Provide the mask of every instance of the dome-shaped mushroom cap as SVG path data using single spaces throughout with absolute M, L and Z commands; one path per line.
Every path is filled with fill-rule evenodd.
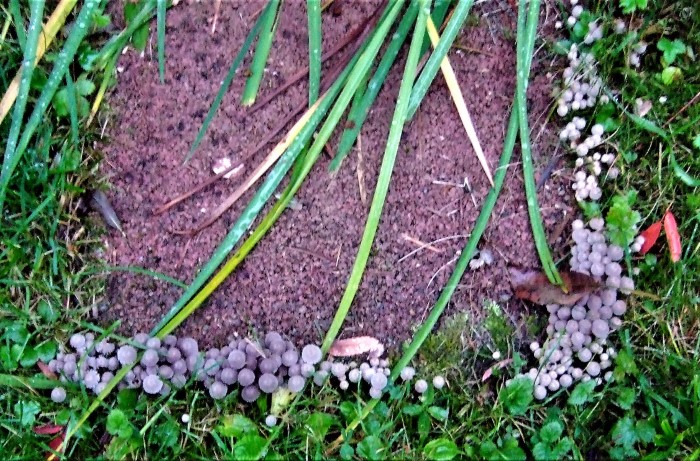
M 146 347 L 150 349 L 157 349 L 161 347 L 161 340 L 157 337 L 150 337 L 146 342 Z
M 272 343 L 277 342 L 281 342 L 285 343 L 282 337 L 278 332 L 272 331 L 267 333 L 264 339 L 264 342 L 269 348 Z
M 227 359 L 229 366 L 235 370 L 241 369 L 245 366 L 246 362 L 246 353 L 240 350 L 236 349 L 231 351 L 228 355 Z
M 184 337 L 186 338 L 182 338 L 178 341 L 178 345 L 185 356 L 197 355 L 199 351 L 197 342 L 194 338 L 188 337 Z
M 591 333 L 598 338 L 604 339 L 608 337 L 610 330 L 607 320 L 597 319 L 592 322 Z
M 438 375 L 433 378 L 433 386 L 437 389 L 441 389 L 443 388 L 445 384 L 445 380 L 444 377 Z
M 370 377 L 370 383 L 371 387 L 375 388 L 381 391 L 382 390 L 386 387 L 388 380 L 387 382 L 387 377 L 382 373 L 376 373 Z
M 85 346 L 86 340 L 85 336 L 79 333 L 74 333 L 70 338 L 69 342 L 72 347 L 77 350 L 82 348 Z
M 400 376 L 403 381 L 408 381 L 412 379 L 415 375 L 415 369 L 412 367 L 408 366 L 404 368 L 400 371 Z
M 214 381 L 209 388 L 209 393 L 210 397 L 216 400 L 224 398 L 228 392 L 228 387 L 223 383 L 219 381 Z
M 547 395 L 547 389 L 543 386 L 540 385 L 535 387 L 534 393 L 534 397 L 538 400 L 543 400 Z
M 141 365 L 144 367 L 152 367 L 158 364 L 159 357 L 157 351 L 153 349 L 147 349 L 142 356 L 141 361 Z
M 258 380 L 258 385 L 262 392 L 267 393 L 273 393 L 277 388 L 279 383 L 278 379 L 274 374 L 268 373 L 263 373 Z
M 257 387 L 253 385 L 245 386 L 241 393 L 241 398 L 245 401 L 249 403 L 255 402 L 260 395 L 260 391 Z
M 255 374 L 252 370 L 245 368 L 238 371 L 238 381 L 240 385 L 244 387 L 249 386 L 255 382 Z
M 221 370 L 220 376 L 220 380 L 225 384 L 230 385 L 235 383 L 237 379 L 238 375 L 237 371 L 233 370 L 232 368 L 226 367 Z
M 265 419 L 265 422 L 266 426 L 271 427 L 272 427 L 276 426 L 277 422 L 277 417 L 273 415 L 267 415 Z
M 273 341 L 269 344 L 269 348 L 272 353 L 275 354 L 281 355 L 287 350 L 287 346 L 286 342 L 280 339 L 281 340 L 277 340 Z
M 89 369 L 85 374 L 83 380 L 85 386 L 89 389 L 93 389 L 100 381 L 100 376 L 98 372 L 93 369 Z
M 261 373 L 269 373 L 271 374 L 277 371 L 279 366 L 275 360 L 271 358 L 268 358 L 261 360 L 258 367 Z
M 52 389 L 51 396 L 51 400 L 56 403 L 61 403 L 65 401 L 66 397 L 66 392 L 64 388 L 62 387 L 57 387 Z
M 380 399 L 382 395 L 383 392 L 382 389 L 377 388 L 375 387 L 371 387 L 369 391 L 369 395 L 374 399 Z
M 288 389 L 292 392 L 300 392 L 303 388 L 305 384 L 305 379 L 301 376 L 297 375 L 289 378 L 287 385 Z
M 317 345 L 313 344 L 308 344 L 302 349 L 302 353 L 301 355 L 304 362 L 309 364 L 314 365 L 321 361 L 322 355 L 322 351 Z
M 348 376 L 348 380 L 353 383 L 358 383 L 361 378 L 362 373 L 359 369 L 355 368 L 354 368 L 349 371 Z
M 427 391 L 428 387 L 428 383 L 423 379 L 418 379 L 414 385 L 414 388 L 417 393 L 421 394 Z
M 142 386 L 145 392 L 149 394 L 157 394 L 163 388 L 163 383 L 161 379 L 155 374 L 147 375 L 143 380 Z
M 291 350 L 287 350 L 283 353 L 281 357 L 283 365 L 287 367 L 291 367 L 299 362 L 299 354 L 296 350 L 292 349 Z

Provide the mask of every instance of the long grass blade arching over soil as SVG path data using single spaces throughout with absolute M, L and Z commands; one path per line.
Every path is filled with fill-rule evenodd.
M 309 107 L 317 100 L 320 91 L 321 69 L 322 39 L 322 34 L 321 5 L 320 0 L 307 0 L 308 29 L 309 43 Z
M 516 96 L 519 124 L 524 181 L 529 215 L 534 239 L 543 269 L 551 283 L 560 285 L 563 283 L 551 255 L 544 230 L 542 218 L 538 203 L 534 172 L 527 114 L 527 106 L 526 95 L 529 66 L 534 47 L 534 33 L 531 29 L 536 30 L 540 7 L 540 0 L 531 0 L 529 5 L 525 2 L 520 2 L 518 9 L 516 83 Z
M 280 11 L 280 0 L 271 0 L 261 15 L 262 24 L 258 41 L 251 65 L 249 71 L 249 75 L 244 88 L 241 100 L 242 105 L 247 106 L 252 105 L 255 101 L 273 40 L 276 30 L 278 15 Z
M 415 334 L 399 360 L 394 364 L 390 376 L 391 380 L 396 380 L 402 371 L 410 362 L 431 333 L 448 304 L 469 264 L 485 231 L 499 195 L 502 189 L 518 135 L 519 129 L 518 103 L 515 97 L 507 129 L 502 152 L 495 174 L 493 187 L 488 193 L 470 236 L 456 263 L 455 268 L 426 319 Z M 353 431 L 372 411 L 380 400 L 372 399 L 363 409 L 359 416 L 347 426 L 345 432 Z M 533 44 L 534 42 L 538 17 L 528 18 L 527 35 L 519 38 Z M 524 57 L 523 66 L 525 70 L 524 77 L 528 78 L 531 64 L 533 47 L 527 47 L 528 53 Z M 343 441 L 344 437 L 340 436 L 329 446 L 328 453 L 335 451 Z
M 157 6 L 157 37 L 158 59 L 159 77 L 162 84 L 165 80 L 165 40 L 166 18 L 166 0 L 156 0 Z
M 57 59 L 31 115 L 25 126 L 16 148 L 10 152 L 6 152 L 0 174 L 0 212 L 2 211 L 4 201 L 13 172 L 21 159 L 34 133 L 41 122 L 48 107 L 79 47 L 91 26 L 94 13 L 98 11 L 101 2 L 97 0 L 86 0 L 75 22 L 76 27 L 72 28 L 63 48 L 59 54 Z
M 322 344 L 322 351 L 327 352 L 337 336 L 350 308 L 361 281 L 376 233 L 386 198 L 404 126 L 406 121 L 409 98 L 412 88 L 425 32 L 429 9 L 429 0 L 422 0 L 418 5 L 418 15 L 400 87 L 396 106 L 392 120 L 375 192 L 370 208 L 363 236 L 343 295 L 333 320 Z

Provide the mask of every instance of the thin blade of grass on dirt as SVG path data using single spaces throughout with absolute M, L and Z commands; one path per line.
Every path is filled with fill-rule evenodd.
M 440 67 L 446 82 L 452 98 L 458 111 L 460 118 L 473 147 L 479 161 L 491 185 L 494 185 L 490 167 L 486 159 L 477 134 L 468 111 L 467 107 L 454 71 L 450 63 L 449 59 L 446 54 L 441 63 Z M 428 32 L 433 46 L 436 46 L 440 38 L 433 22 L 429 18 L 428 25 Z
M 308 29 L 309 43 L 309 106 L 313 105 L 318 98 L 320 89 L 321 71 L 322 33 L 321 5 L 319 0 L 307 0 Z
M 262 78 L 276 30 L 276 22 L 280 8 L 280 0 L 270 0 L 268 6 L 260 17 L 262 20 L 262 24 L 258 40 L 252 62 L 249 70 L 250 74 L 246 81 L 241 100 L 243 106 L 251 106 L 255 101 Z
M 164 83 L 165 73 L 165 39 L 166 17 L 166 0 L 156 0 L 157 16 L 157 35 L 158 57 L 159 76 L 161 83 Z
M 353 104 L 347 118 L 352 127 L 344 130 L 335 156 L 329 165 L 329 171 L 333 172 L 339 169 L 344 159 L 352 148 L 358 136 L 369 111 L 384 83 L 408 34 L 415 23 L 418 12 L 416 3 L 412 2 L 404 14 L 378 65 L 376 70 L 357 104 Z
M 408 114 L 408 121 L 412 118 L 423 99 L 436 75 L 443 59 L 447 54 L 468 15 L 473 4 L 473 0 L 460 0 L 453 12 L 451 19 L 448 22 L 438 43 L 422 71 L 416 80 L 409 103 Z
M 245 57 L 253 41 L 263 25 L 263 21 L 270 10 L 272 6 L 272 2 L 268 2 L 263 12 L 258 18 L 245 40 L 231 65 L 227 74 L 223 81 L 199 131 L 189 151 L 184 160 L 185 164 L 191 159 L 202 140 L 217 111 L 235 76 L 238 67 Z
M 544 272 L 551 283 L 559 285 L 563 283 L 552 257 L 548 244 L 537 198 L 537 194 L 532 157 L 532 148 L 530 142 L 526 94 L 529 66 L 534 47 L 534 34 L 531 30 L 536 30 L 540 7 L 540 0 L 531 0 L 528 5 L 525 1 L 519 3 L 518 12 L 517 38 L 516 78 L 516 95 L 519 123 L 519 132 L 522 158 L 524 182 L 529 216 L 535 244 Z
M 61 0 L 43 27 L 40 36 L 34 60 L 34 66 L 38 63 L 45 51 L 51 43 L 56 34 L 64 24 L 66 19 L 77 2 L 77 0 Z M 18 94 L 20 84 L 21 68 L 10 83 L 0 103 L 0 124 L 9 112 Z
M 67 100 L 67 106 L 69 115 L 71 132 L 71 140 L 73 144 L 73 148 L 77 149 L 79 140 L 78 104 L 75 89 L 74 82 L 70 74 L 70 70 L 65 73 Z
M 287 171 L 293 161 L 293 157 L 285 153 L 258 192 L 256 198 L 264 189 L 266 197 L 261 196 L 259 201 L 249 205 L 212 257 L 178 301 L 153 330 L 153 334 L 159 334 L 164 331 L 171 331 L 185 319 L 200 305 L 237 266 L 276 221 L 285 209 L 308 175 L 338 123 L 354 94 L 369 70 L 387 34 L 403 6 L 401 2 L 396 2 L 389 10 L 366 45 L 362 47 L 331 88 L 339 91 L 342 83 L 342 90 L 307 154 L 300 172 L 296 180 L 292 181 L 280 198 L 239 250 L 212 279 L 202 291 L 198 292 L 231 251 L 281 180 L 281 176 L 270 182 L 272 175 L 279 170 L 283 161 L 288 161 Z M 306 142 L 300 135 L 292 146 L 298 146 L 299 152 Z M 303 129 L 311 128 L 310 124 Z M 312 130 L 307 134 L 311 136 Z
M 406 63 L 392 120 L 376 188 L 370 208 L 366 224 L 354 264 L 343 295 L 333 320 L 327 332 L 321 348 L 324 353 L 328 351 L 337 336 L 344 321 L 349 311 L 360 284 L 369 256 L 370 251 L 375 237 L 386 198 L 406 119 L 409 99 L 413 85 L 429 14 L 430 0 L 421 0 L 418 5 L 418 14 Z
M 94 13 L 98 10 L 101 2 L 97 0 L 86 0 L 64 45 L 56 60 L 53 68 L 35 105 L 33 112 L 25 125 L 17 147 L 5 156 L 0 174 L 0 212 L 2 212 L 5 196 L 14 170 L 21 159 L 35 131 L 41 122 L 48 107 L 57 89 L 92 23 Z
M 35 61 L 41 28 L 41 22 L 43 18 L 44 6 L 44 0 L 38 0 L 31 3 L 29 29 L 29 34 L 25 44 L 22 63 L 20 73 L 22 77 L 18 91 L 18 98 L 14 108 L 11 124 L 4 155 L 4 164 L 9 162 L 16 148 L 23 122 L 25 110 L 31 85 L 32 78 L 35 66 Z M 21 23 L 18 27 L 22 27 Z

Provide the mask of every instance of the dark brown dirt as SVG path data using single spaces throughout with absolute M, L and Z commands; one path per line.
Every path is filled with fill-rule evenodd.
M 181 165 L 226 72 L 262 4 L 254 2 L 223 2 L 215 35 L 209 33 L 214 3 L 181 4 L 169 11 L 167 26 L 167 77 L 164 86 L 158 80 L 154 42 L 143 57 L 131 50 L 121 58 L 119 82 L 110 100 L 114 115 L 108 126 L 103 169 L 114 185 L 109 195 L 123 223 L 126 238 L 112 231 L 106 241 L 108 262 L 117 265 L 135 265 L 162 272 L 190 282 L 253 195 L 251 191 L 219 221 L 192 239 L 169 232 L 196 226 L 241 182 L 243 177 L 222 181 L 159 217 L 152 214 L 160 205 L 211 177 L 211 164 L 225 155 L 236 160 L 308 96 L 305 81 L 250 117 L 238 103 L 245 79 L 237 77 L 199 150 L 188 166 Z M 328 158 L 322 158 L 298 194 L 301 211 L 287 210 L 272 230 L 224 284 L 179 330 L 211 344 L 220 344 L 235 333 L 244 334 L 250 329 L 279 330 L 298 340 L 320 340 L 333 317 L 357 252 L 379 168 L 403 68 L 396 66 L 361 132 L 361 149 L 355 149 L 336 176 L 327 173 Z M 489 187 L 461 124 L 442 77 L 438 76 L 415 118 L 406 127 L 372 255 L 342 335 L 372 334 L 391 344 L 406 339 L 425 317 L 450 274 L 458 251 L 463 247 Z M 505 2 L 489 2 L 488 10 L 475 8 L 475 18 L 456 41 L 469 49 L 449 54 L 492 170 L 498 163 L 514 87 L 514 14 Z M 478 320 L 485 298 L 503 302 L 512 320 L 519 323 L 523 304 L 510 300 L 511 292 L 506 269 L 508 265 L 537 266 L 526 207 L 518 152 L 482 243 L 497 256 L 494 265 L 466 274 L 452 301 L 451 311 L 467 311 Z M 109 308 L 104 320 L 121 319 L 123 331 L 148 331 L 178 298 L 180 290 L 144 276 L 121 273 L 109 277 Z M 306 11 L 293 1 L 285 5 L 260 93 L 266 94 L 307 65 Z M 530 107 L 536 162 L 542 172 L 554 153 L 556 140 L 543 125 L 552 87 L 540 52 L 534 60 Z M 328 49 L 375 8 L 370 2 L 345 1 L 340 15 L 324 14 L 324 49 Z M 551 233 L 570 211 L 568 194 L 559 170 L 539 195 L 546 226 Z M 418 246 L 402 236 L 406 235 L 423 242 L 446 239 L 433 245 L 441 251 L 423 250 L 401 259 Z M 362 172 L 367 204 L 361 198 L 358 171 Z M 268 151 L 264 151 L 246 166 L 248 174 Z M 467 176 L 473 192 L 459 186 Z M 335 151 L 337 137 L 329 146 Z

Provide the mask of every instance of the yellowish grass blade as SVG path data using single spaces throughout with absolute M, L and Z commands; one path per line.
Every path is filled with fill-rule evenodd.
M 476 132 L 472 122 L 467 108 L 458 82 L 456 76 L 447 56 L 445 56 L 440 65 L 443 74 L 448 86 L 451 95 L 459 114 L 464 127 L 481 165 L 491 185 L 494 185 L 493 177 Z M 436 46 L 440 38 L 439 34 L 431 18 L 428 16 L 427 29 L 433 47 Z
M 40 35 L 34 64 L 36 65 L 39 61 L 59 30 L 64 24 L 66 19 L 76 4 L 78 0 L 61 0 L 47 21 L 43 26 L 42 34 Z M 20 80 L 20 69 L 15 76 L 8 87 L 0 103 L 0 124 L 12 107 L 18 95 Z

